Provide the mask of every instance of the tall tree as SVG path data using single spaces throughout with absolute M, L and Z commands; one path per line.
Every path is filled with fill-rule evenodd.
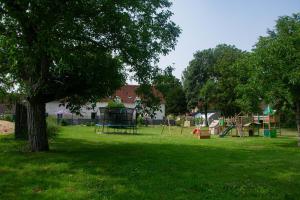
M 187 109 L 185 94 L 181 83 L 179 79 L 174 76 L 173 73 L 174 68 L 170 66 L 168 66 L 165 70 L 158 72 L 158 73 L 154 79 L 153 83 L 158 91 L 159 91 L 163 94 L 166 104 L 166 113 L 169 114 L 174 114 L 176 115 L 185 113 Z
M 239 72 L 237 68 L 236 62 L 243 57 L 244 52 L 232 45 L 221 44 L 214 48 L 214 52 L 215 62 L 212 69 L 212 79 L 216 82 L 215 86 L 217 87 L 215 96 L 216 100 L 216 107 L 221 111 L 223 115 L 228 116 L 234 115 L 240 111 L 239 107 L 236 103 L 237 96 L 235 90 L 236 86 L 240 84 L 239 76 Z
M 216 102 L 216 91 L 217 93 L 216 85 L 216 81 L 211 79 L 210 79 L 206 81 L 206 82 L 200 90 L 199 94 L 199 98 L 203 108 L 205 117 L 205 125 L 208 126 L 209 126 L 208 121 L 208 109 L 210 104 L 215 104 Z
M 166 54 L 175 46 L 180 30 L 170 19 L 172 13 L 168 10 L 171 4 L 168 0 L 149 0 L 119 1 L 115 0 L 93 1 L 80 0 L 76 1 L 44 0 L 37 1 L 33 0 L 18 1 L 14 0 L 0 0 L 0 7 L 0 56 L 1 60 L 0 70 L 4 68 L 8 69 L 7 73 L 15 79 L 23 90 L 28 103 L 28 120 L 29 142 L 32 151 L 44 151 L 49 149 L 46 132 L 45 109 L 45 104 L 50 101 L 60 99 L 73 111 L 78 110 L 79 106 L 88 102 L 93 102 L 110 94 L 124 83 L 124 71 L 129 66 L 131 72 L 135 72 L 135 80 L 141 83 L 148 83 L 152 77 L 153 65 L 158 59 L 160 54 Z
M 255 47 L 254 52 L 257 62 L 260 67 L 258 73 L 258 80 L 263 84 L 265 95 L 265 101 L 274 105 L 280 108 L 280 105 L 288 104 L 294 108 L 299 136 L 300 138 L 300 63 L 300 13 L 289 16 L 280 17 L 277 21 L 274 30 L 269 30 L 268 35 L 264 37 L 260 37 Z M 300 147 L 300 139 L 298 144 Z
M 214 54 L 214 50 L 212 49 L 205 49 L 207 50 L 198 51 L 194 54 L 194 58 L 190 62 L 186 69 L 184 70 L 182 78 L 183 80 L 183 87 L 186 95 L 187 103 L 189 109 L 196 108 L 194 107 L 198 106 L 199 100 L 199 92 L 202 87 L 203 87 L 207 80 L 209 80 L 211 76 L 212 68 L 215 62 Z
M 263 80 L 261 79 L 259 74 L 261 73 L 260 66 L 258 65 L 256 55 L 251 52 L 250 54 L 249 52 L 244 54 L 242 58 L 237 61 L 234 66 L 234 71 L 233 73 L 238 83 L 234 89 L 234 92 L 236 96 L 235 104 L 240 108 L 240 110 L 246 113 L 261 113 L 261 104 L 265 98 L 264 87 Z
M 183 81 L 189 108 L 192 108 L 196 106 L 203 107 L 205 113 L 209 108 L 205 106 L 211 105 L 208 101 L 208 93 L 210 97 L 210 100 L 214 99 L 214 106 L 212 107 L 219 109 L 225 116 L 232 115 L 240 110 L 239 109 L 235 102 L 236 97 L 234 89 L 238 83 L 237 75 L 235 74 L 236 70 L 235 65 L 236 61 L 242 58 L 243 52 L 232 45 L 220 44 L 214 48 L 197 52 L 194 56 L 194 58 L 183 73 Z M 208 91 L 208 87 L 211 91 L 213 89 L 214 93 Z M 201 93 L 199 94 L 203 87 L 205 87 Z M 209 81 L 208 85 L 205 84 Z M 213 85 L 215 88 L 211 88 Z

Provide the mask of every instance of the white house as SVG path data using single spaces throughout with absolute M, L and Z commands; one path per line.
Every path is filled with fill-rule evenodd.
M 106 107 L 108 103 L 108 102 L 116 97 L 118 97 L 125 106 L 125 107 L 130 108 L 135 108 L 135 100 L 140 97 L 138 97 L 135 91 L 136 90 L 138 86 L 136 85 L 125 85 L 115 92 L 115 93 L 112 97 L 105 99 L 104 99 L 97 103 L 95 109 L 90 109 L 90 105 L 84 106 L 82 106 L 81 111 L 82 116 L 79 116 L 71 113 L 69 109 L 65 108 L 64 106 L 60 106 L 60 102 L 58 101 L 53 101 L 46 104 L 46 112 L 51 116 L 55 116 L 58 114 L 62 114 L 64 118 L 68 118 L 77 119 L 81 118 L 85 119 L 89 119 L 93 118 L 93 116 L 99 115 L 99 107 Z M 155 117 L 156 120 L 163 120 L 165 116 L 165 104 L 161 94 L 156 90 L 154 91 L 155 95 L 158 95 L 162 100 L 161 99 L 160 111 L 157 111 Z

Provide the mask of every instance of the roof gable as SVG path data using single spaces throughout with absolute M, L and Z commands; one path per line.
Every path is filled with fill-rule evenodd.
M 121 99 L 122 103 L 133 104 L 134 104 L 135 100 L 140 97 L 136 94 L 136 89 L 140 86 L 136 85 L 124 85 L 114 93 L 114 95 L 107 99 L 104 100 L 106 101 L 110 100 L 117 96 L 118 97 Z M 164 100 L 163 96 L 158 90 L 153 87 L 153 91 L 154 95 L 160 98 L 162 103 Z

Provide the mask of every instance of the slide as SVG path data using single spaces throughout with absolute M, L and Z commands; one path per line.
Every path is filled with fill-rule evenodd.
M 227 135 L 231 129 L 235 127 L 234 125 L 231 125 L 227 127 L 224 131 L 219 134 L 220 137 L 223 137 Z

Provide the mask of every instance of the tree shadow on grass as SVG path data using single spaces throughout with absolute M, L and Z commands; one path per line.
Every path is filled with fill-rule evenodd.
M 104 143 L 100 141 L 90 141 L 81 139 L 59 138 L 52 145 L 52 151 L 44 153 L 27 153 L 11 152 L 6 155 L 0 154 L 2 161 L 5 157 L 6 162 L 0 167 L 0 175 L 5 178 L 0 181 L 1 192 L 5 189 L 6 193 L 0 192 L 3 199 L 80 199 L 84 198 L 93 199 L 242 199 L 267 199 L 274 198 L 283 199 L 287 197 L 291 199 L 298 197 L 300 183 L 293 181 L 300 179 L 300 156 L 286 151 L 276 152 L 276 157 L 270 149 L 256 149 L 250 151 L 227 147 L 205 146 L 196 143 L 192 145 L 163 143 L 130 143 L 120 142 Z M 11 169 L 6 172 L 1 172 L 1 169 Z
M 119 131 L 121 132 L 101 132 L 95 133 L 101 135 L 101 134 L 108 135 L 117 135 L 132 136 L 145 136 L 154 135 L 150 133 L 144 133 L 136 132 L 138 133 L 123 132 Z

